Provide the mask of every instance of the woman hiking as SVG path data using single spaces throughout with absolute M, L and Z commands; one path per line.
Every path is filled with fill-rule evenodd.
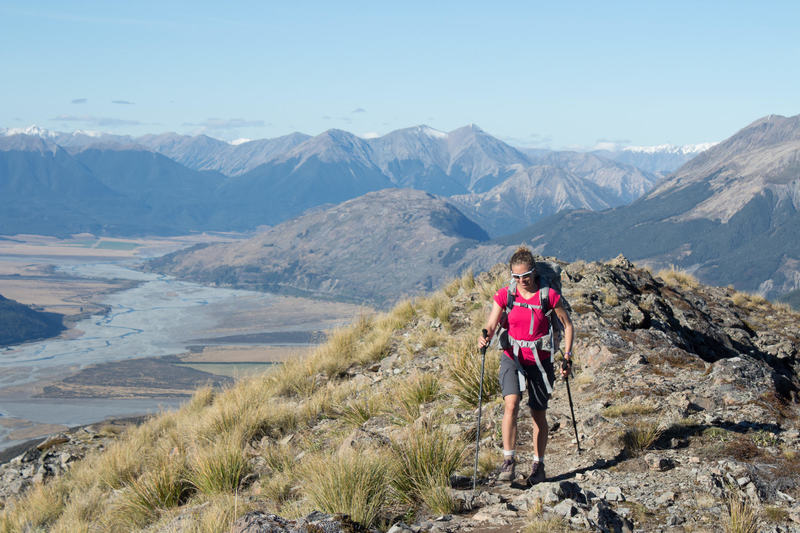
M 507 313 L 508 341 L 505 334 L 501 335 L 501 344 L 505 353 L 501 356 L 499 376 L 504 402 L 504 413 L 502 423 L 504 459 L 498 481 L 513 481 L 515 477 L 517 428 L 517 421 L 522 394 L 521 383 L 527 388 L 529 406 L 533 421 L 533 435 L 534 455 L 531 473 L 526 480 L 529 486 L 545 480 L 544 458 L 548 435 L 546 411 L 555 378 L 549 342 L 542 342 L 550 332 L 550 324 L 545 312 L 552 309 L 563 325 L 565 341 L 565 359 L 571 367 L 573 335 L 573 326 L 559 293 L 553 289 L 541 291 L 534 258 L 530 250 L 522 246 L 510 258 L 512 284 L 497 291 L 486 324 L 488 336 L 479 338 L 479 347 L 487 346 L 494 335 L 508 305 L 509 297 L 513 298 L 513 305 Z M 539 296 L 547 294 L 544 311 Z M 520 369 L 524 371 L 524 381 L 518 377 Z M 569 371 L 562 369 L 562 375 L 566 375 Z M 548 350 L 541 349 L 543 344 Z

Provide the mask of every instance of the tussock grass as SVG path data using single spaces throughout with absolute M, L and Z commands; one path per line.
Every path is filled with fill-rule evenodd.
M 736 305 L 748 309 L 755 309 L 770 305 L 770 302 L 762 296 L 758 294 L 743 292 L 737 292 L 732 296 L 731 301 Z
M 467 290 L 471 290 L 475 288 L 476 284 L 474 273 L 472 269 L 466 269 L 462 274 L 460 279 L 461 283 L 461 287 Z
M 624 432 L 622 439 L 627 453 L 631 456 L 637 456 L 652 446 L 664 432 L 664 428 L 659 424 L 655 422 L 641 422 L 635 424 Z
M 424 349 L 430 348 L 441 345 L 445 342 L 446 336 L 443 332 L 433 329 L 426 329 L 423 333 L 419 340 L 422 347 Z
M 416 310 L 411 300 L 403 300 L 394 306 L 390 312 L 377 320 L 377 327 L 394 331 L 401 329 L 408 325 L 416 315 Z
M 736 492 L 732 492 L 727 498 L 726 505 L 728 512 L 728 516 L 727 520 L 723 525 L 726 533 L 757 533 L 759 526 L 758 514 L 754 508 L 749 504 Z
M 505 269 L 491 274 L 486 278 L 477 283 L 477 285 L 479 292 L 479 299 L 482 301 L 490 301 L 498 290 L 509 282 L 510 276 Z
M 24 501 L 19 501 L 12 503 L 10 508 L 6 508 L 0 516 L 0 532 L 37 531 L 48 529 L 59 517 L 66 505 L 68 488 L 62 479 L 45 484 L 37 484 L 29 490 Z
M 198 412 L 212 404 L 216 395 L 214 388 L 210 386 L 206 386 L 195 391 L 190 400 L 183 408 L 186 412 Z
M 83 491 L 75 491 L 70 495 L 63 512 L 50 531 L 57 532 L 71 533 L 75 531 L 87 531 L 91 524 L 96 522 L 102 517 L 106 510 L 106 496 L 99 483 Z
M 271 443 L 262 449 L 264 453 L 263 455 L 268 467 L 274 472 L 290 472 L 294 464 L 294 457 L 289 447 L 285 445 Z
M 609 290 L 607 287 L 603 289 L 604 295 L 604 302 L 606 306 L 613 307 L 619 305 L 619 300 L 618 296 L 616 292 L 612 290 Z
M 441 515 L 452 513 L 457 508 L 457 504 L 450 487 L 448 483 L 441 483 L 435 479 L 429 481 L 421 493 L 421 499 L 432 514 Z
M 375 395 L 364 395 L 341 406 L 338 410 L 339 418 L 345 422 L 349 426 L 357 427 L 368 421 L 368 420 L 382 412 L 383 404 Z
M 249 465 L 245 457 L 240 440 L 229 436 L 225 436 L 220 440 L 202 448 L 196 449 L 190 458 L 188 473 L 188 480 L 195 489 L 204 494 L 213 494 L 236 491 L 241 481 L 250 470 Z
M 443 291 L 445 295 L 451 298 L 457 295 L 461 289 L 461 280 L 457 278 L 450 281 L 444 286 Z
M 602 415 L 609 418 L 614 418 L 623 417 L 631 415 L 644 415 L 653 413 L 659 410 L 655 406 L 637 401 L 624 404 L 610 406 L 602 410 Z
M 697 278 L 685 271 L 678 269 L 673 265 L 668 269 L 663 269 L 657 272 L 657 276 L 664 280 L 667 285 L 674 287 L 697 288 L 699 285 Z
M 228 533 L 236 519 L 255 508 L 254 504 L 235 494 L 218 494 L 211 497 L 204 497 L 192 500 L 189 504 L 195 506 L 197 511 L 188 516 L 183 520 L 175 531 L 183 533 Z
M 386 460 L 379 455 L 368 453 L 348 453 L 338 456 L 319 455 L 308 459 L 303 468 L 304 486 L 308 496 L 318 508 L 326 512 L 348 514 L 355 521 L 365 526 L 370 526 L 375 523 L 381 510 L 386 506 L 389 494 Z
M 422 502 L 429 504 L 424 499 L 426 495 L 431 496 L 430 489 L 440 486 L 449 486 L 449 476 L 464 462 L 467 452 L 466 445 L 441 430 L 423 426 L 417 427 L 411 426 L 404 439 L 392 443 L 391 450 L 394 469 L 392 485 L 399 500 L 412 504 Z
M 293 490 L 294 482 L 287 474 L 280 472 L 266 479 L 262 479 L 260 485 L 260 495 L 274 504 L 276 508 L 279 508 L 296 497 Z
M 571 531 L 572 529 L 569 524 L 562 517 L 553 517 L 546 519 L 535 519 L 527 524 L 522 531 L 524 533 L 558 533 Z
M 477 407 L 480 388 L 481 368 L 481 355 L 477 347 L 477 340 L 467 336 L 463 336 L 452 341 L 448 344 L 445 364 L 448 380 L 454 393 L 463 404 Z M 499 393 L 500 387 L 496 377 L 499 370 L 500 361 L 495 349 L 488 349 L 485 358 L 483 388 L 483 399 L 487 401 Z
M 422 301 L 422 306 L 425 313 L 432 318 L 439 320 L 444 327 L 449 330 L 451 328 L 451 324 L 450 320 L 454 307 L 449 298 L 444 293 L 436 293 L 428 299 Z
M 435 375 L 427 373 L 422 374 L 417 373 L 399 385 L 398 398 L 400 405 L 400 417 L 407 422 L 412 422 L 420 416 L 420 405 L 436 400 L 439 396 L 441 391 L 440 381 Z
M 128 441 L 118 441 L 111 444 L 103 454 L 99 456 L 97 463 L 96 474 L 98 479 L 112 489 L 118 489 L 131 482 L 140 474 L 143 467 L 141 459 Z
M 157 520 L 162 511 L 178 506 L 186 500 L 191 493 L 191 487 L 186 477 L 186 466 L 185 457 L 165 457 L 162 461 L 125 487 L 104 521 L 109 530 L 122 530 L 142 527 Z
M 367 364 L 379 361 L 390 354 L 392 342 L 393 330 L 387 328 L 383 329 L 376 329 L 370 337 L 362 349 L 359 350 L 357 360 L 361 364 Z

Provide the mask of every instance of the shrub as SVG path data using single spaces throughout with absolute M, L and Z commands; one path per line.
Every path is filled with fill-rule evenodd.
M 381 509 L 385 507 L 389 492 L 387 482 L 387 470 L 385 460 L 378 455 L 349 453 L 338 456 L 329 456 L 321 455 L 307 461 L 304 467 L 305 487 L 309 497 L 324 512 L 348 514 L 354 521 L 368 527 L 374 524 Z
M 477 348 L 477 340 L 467 337 L 462 337 L 451 342 L 447 348 L 447 358 L 445 363 L 448 379 L 453 389 L 454 394 L 465 404 L 471 406 L 478 406 L 481 378 L 481 361 L 482 357 Z M 485 357 L 483 388 L 483 400 L 486 401 L 498 394 L 501 389 L 497 378 L 500 362 L 498 355 L 492 349 Z

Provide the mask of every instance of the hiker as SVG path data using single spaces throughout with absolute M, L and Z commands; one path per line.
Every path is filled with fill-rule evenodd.
M 501 326 L 500 343 L 504 353 L 501 357 L 499 377 L 505 406 L 502 424 L 504 459 L 498 481 L 513 481 L 515 477 L 517 428 L 517 420 L 523 385 L 528 390 L 528 403 L 533 421 L 534 462 L 526 483 L 531 485 L 545 480 L 544 458 L 548 435 L 546 411 L 555 378 L 550 343 L 553 329 L 547 315 L 552 319 L 553 325 L 557 329 L 555 317 L 563 324 L 565 343 L 564 357 L 570 367 L 572 363 L 573 326 L 558 291 L 550 287 L 540 286 L 540 279 L 534 258 L 530 250 L 522 246 L 511 256 L 510 263 L 512 280 L 509 286 L 499 289 L 493 299 L 493 304 L 486 323 L 488 338 L 480 337 L 479 347 L 487 346 L 500 325 L 508 328 L 506 333 Z M 501 319 L 507 315 L 508 321 L 507 327 Z M 569 373 L 567 369 L 561 371 L 563 377 Z M 543 306 L 539 299 L 545 299 Z

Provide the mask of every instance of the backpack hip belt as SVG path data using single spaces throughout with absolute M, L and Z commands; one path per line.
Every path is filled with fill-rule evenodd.
M 533 341 L 527 341 L 514 339 L 509 333 L 508 339 L 512 347 L 515 363 L 519 372 L 528 377 L 522 366 L 519 359 L 519 354 L 520 348 L 529 348 L 533 351 L 536 365 L 542 376 L 548 395 L 551 395 L 553 391 L 549 378 L 540 360 L 538 350 L 544 346 L 545 339 L 549 345 L 551 336 L 550 334 Z

